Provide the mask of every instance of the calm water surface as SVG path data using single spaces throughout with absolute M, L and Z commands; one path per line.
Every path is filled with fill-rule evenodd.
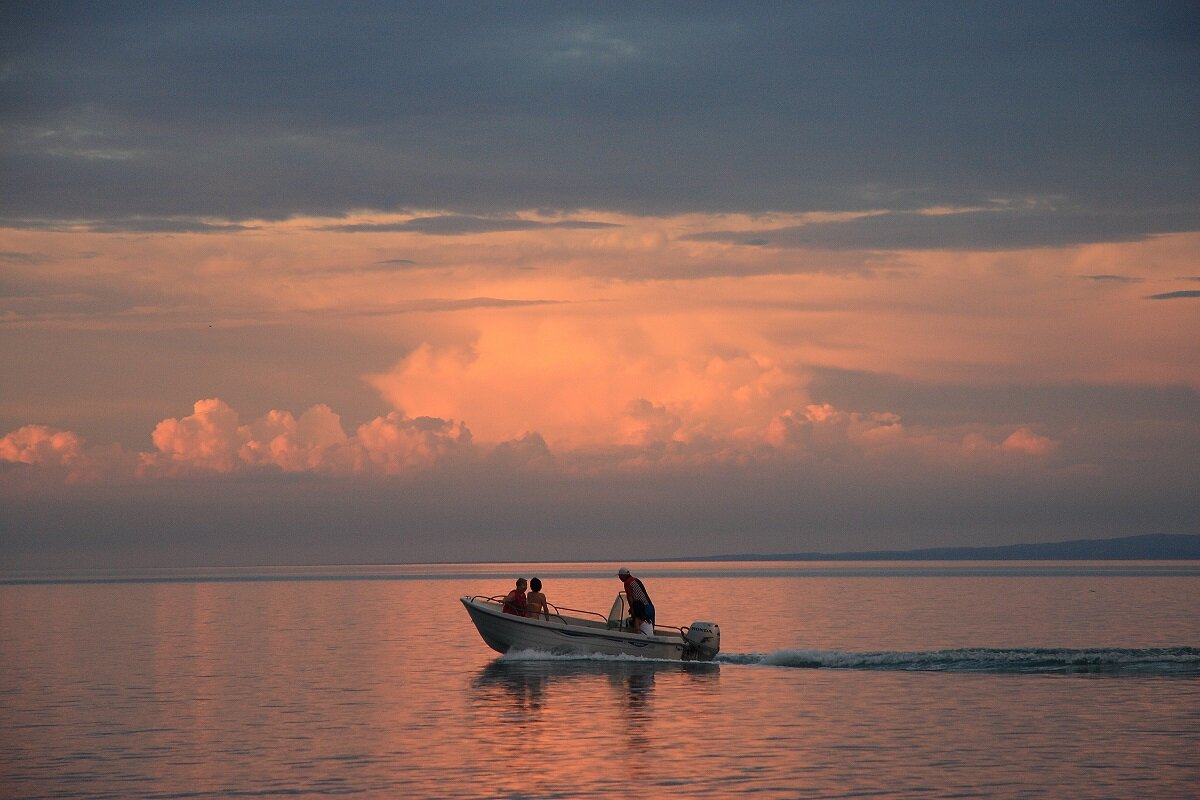
M 535 654 L 499 657 L 483 644 L 457 599 L 461 594 L 502 594 L 517 574 L 540 575 L 552 603 L 605 611 L 619 587 L 614 565 L 554 564 L 281 569 L 15 576 L 0 581 L 0 797 L 205 797 L 756 797 L 947 796 L 1195 797 L 1200 776 L 1200 562 L 1007 564 L 638 564 L 665 624 L 711 619 L 722 623 L 722 657 L 715 665 L 558 658 Z

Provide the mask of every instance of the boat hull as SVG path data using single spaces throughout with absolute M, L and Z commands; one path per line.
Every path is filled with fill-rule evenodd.
M 655 659 L 684 660 L 687 648 L 682 635 L 654 636 L 605 628 L 601 625 L 590 625 L 574 618 L 539 620 L 503 613 L 498 605 L 463 596 L 462 601 L 485 643 L 500 654 L 518 650 L 540 651 L 560 655 L 624 655 Z

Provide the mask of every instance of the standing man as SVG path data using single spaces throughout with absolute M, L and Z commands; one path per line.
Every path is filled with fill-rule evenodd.
M 641 580 L 633 576 L 627 568 L 623 567 L 617 572 L 624 585 L 624 590 L 633 614 L 633 627 L 648 635 L 653 635 L 653 628 L 655 620 L 655 610 L 647 591 Z

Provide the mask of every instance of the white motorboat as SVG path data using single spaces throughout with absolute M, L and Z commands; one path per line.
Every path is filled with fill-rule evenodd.
M 560 655 L 629 655 L 655 659 L 686 660 L 713 660 L 719 651 L 720 641 L 719 625 L 711 622 L 694 622 L 688 627 L 656 626 L 652 636 L 631 629 L 625 611 L 624 593 L 618 595 L 608 616 L 595 612 L 551 606 L 547 618 L 533 618 L 503 612 L 503 597 L 463 596 L 461 600 L 486 644 L 501 654 L 517 650 L 539 651 Z

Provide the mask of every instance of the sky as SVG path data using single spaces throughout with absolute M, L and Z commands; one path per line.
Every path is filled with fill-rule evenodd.
M 1200 5 L 1181 3 L 135 3 L 4 2 L 0 14 L 0 560 L 9 569 L 507 560 L 632 560 L 729 553 L 840 552 L 1200 531 Z

